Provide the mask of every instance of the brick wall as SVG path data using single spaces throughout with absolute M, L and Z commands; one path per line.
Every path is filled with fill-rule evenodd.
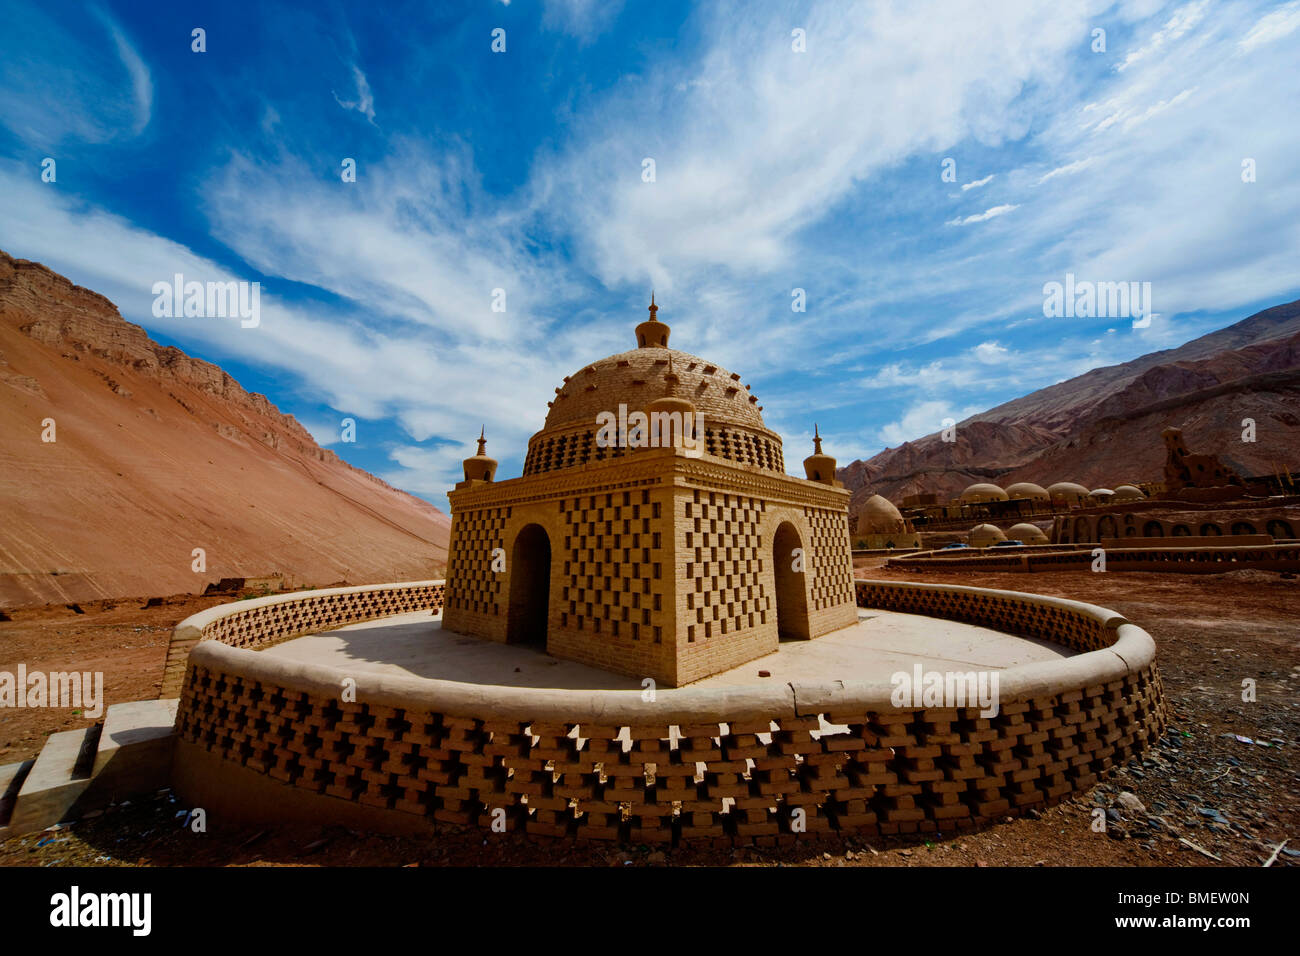
M 189 654 L 200 641 L 214 640 L 231 647 L 257 648 L 344 625 L 420 610 L 441 608 L 444 591 L 444 581 L 428 581 L 329 589 L 242 601 L 209 609 L 184 620 L 175 628 L 170 639 L 160 698 L 165 699 L 179 696 Z
M 1150 637 L 1112 612 L 1075 602 L 974 588 L 858 581 L 858 604 L 961 620 L 1056 641 L 1090 655 L 1003 671 L 1004 698 L 997 717 L 981 718 L 977 708 L 894 709 L 887 699 L 851 687 L 715 692 L 690 689 L 660 692 L 657 703 L 642 703 L 639 692 L 607 692 L 503 690 L 491 699 L 433 681 L 405 681 L 401 693 L 359 680 L 356 704 L 336 701 L 337 675 L 327 668 L 291 667 L 248 651 L 206 644 L 192 655 L 177 714 L 178 764 L 197 751 L 238 773 L 260 774 L 326 802 L 343 801 L 425 822 L 488 826 L 499 808 L 509 828 L 535 835 L 662 843 L 677 840 L 768 844 L 840 832 L 865 835 L 964 830 L 1088 789 L 1100 776 L 1152 744 L 1166 726 L 1165 704 Z M 254 800 L 240 813 L 255 820 L 259 808 Z M 203 793 L 186 793 L 201 806 Z
M 453 511 L 448 554 L 447 587 L 444 624 L 459 633 L 503 639 L 508 595 L 503 589 L 505 576 L 492 571 L 494 549 L 506 546 L 504 530 L 511 513 L 510 507 L 488 507 Z
M 1179 538 L 1168 538 L 1164 547 L 1118 548 L 1105 549 L 1106 571 L 1135 571 L 1218 574 L 1237 569 L 1300 570 L 1300 545 L 1225 547 L 1178 547 Z M 1051 572 L 1050 571 L 1089 571 L 1094 563 L 1093 546 L 1040 546 L 1032 551 L 1025 549 L 992 549 L 988 552 L 949 554 L 934 551 L 888 559 L 887 566 L 913 571 L 942 570 Z
M 680 487 L 674 505 L 678 514 L 676 548 L 678 572 L 678 684 L 688 683 L 775 651 L 778 646 L 775 598 L 771 586 L 771 543 L 761 532 L 767 502 L 752 496 Z
M 553 562 L 558 561 L 558 594 L 552 596 L 553 620 L 547 643 L 548 653 L 634 677 L 650 677 L 667 685 L 677 682 L 675 649 L 673 643 L 674 597 L 674 569 L 672 499 L 669 491 L 644 487 L 576 496 L 560 501 L 560 539 L 553 543 Z

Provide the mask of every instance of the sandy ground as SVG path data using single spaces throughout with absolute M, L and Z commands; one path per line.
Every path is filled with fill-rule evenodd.
M 184 809 L 170 793 L 116 808 L 66 829 L 0 842 L 2 865 L 573 865 L 1047 866 L 1260 865 L 1287 839 L 1273 866 L 1300 866 L 1300 621 L 1300 583 L 1271 573 L 1246 571 L 1214 576 L 1124 573 L 1002 574 L 927 574 L 919 579 L 1036 592 L 1089 601 L 1117 610 L 1153 633 L 1172 714 L 1170 733 L 1142 759 L 1132 761 L 1094 790 L 1027 818 L 997 824 L 979 832 L 881 840 L 832 839 L 822 844 L 757 850 L 725 847 L 658 847 L 531 843 L 509 834 L 488 838 L 474 829 L 446 828 L 431 838 L 390 837 L 332 827 L 214 827 L 198 835 L 182 827 Z M 81 668 L 103 667 L 111 701 L 156 696 L 171 624 L 222 599 L 184 597 L 144 611 L 141 601 L 83 606 L 84 616 L 57 607 L 20 611 L 0 626 L 0 670 L 13 670 L 18 661 L 48 669 L 75 659 Z M 66 711 L 0 711 L 0 762 L 34 755 L 46 733 L 79 725 Z M 884 570 L 876 563 L 859 568 L 858 576 L 905 580 L 920 577 Z M 1241 683 L 1246 677 L 1257 681 L 1257 702 L 1243 703 Z M 1105 834 L 1093 831 L 1093 808 L 1105 810 L 1109 820 Z
M 10 621 L 0 621 L 0 671 L 16 673 L 19 663 L 25 663 L 28 672 L 75 671 L 103 672 L 105 705 L 158 697 L 169 638 L 175 625 L 188 615 L 232 599 L 227 595 L 207 597 L 180 595 L 161 599 L 159 606 L 145 608 L 148 598 L 129 598 L 68 605 L 59 604 L 7 610 Z M 93 722 L 68 709 L 5 709 L 0 709 L 0 765 L 31 758 L 39 752 L 47 735 L 64 730 L 83 729 Z

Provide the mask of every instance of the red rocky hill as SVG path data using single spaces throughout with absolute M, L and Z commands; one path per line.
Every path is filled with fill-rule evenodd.
M 0 605 L 199 591 L 219 578 L 282 574 L 292 585 L 419 579 L 440 574 L 446 558 L 450 518 L 434 507 L 356 468 L 320 447 L 292 416 L 281 413 L 265 396 L 247 392 L 221 368 L 151 341 L 143 329 L 124 320 L 110 301 L 37 264 L 0 254 Z M 42 442 L 43 421 L 54 418 L 57 441 Z M 206 551 L 206 572 L 192 571 L 194 548 Z
M 913 493 L 934 493 L 950 498 L 973 482 L 990 481 L 1004 486 L 1015 481 L 1032 481 L 1043 485 L 1062 480 L 1076 481 L 1091 488 L 1161 478 L 1165 454 L 1159 433 L 1167 426 L 1181 427 L 1192 451 L 1216 453 L 1244 475 L 1270 474 L 1278 464 L 1300 471 L 1300 305 L 1299 301 L 1272 308 L 1174 349 L 1154 352 L 1124 364 L 1098 369 L 1019 398 L 958 423 L 956 443 L 943 443 L 937 433 L 843 467 L 838 474 L 858 500 L 876 492 L 896 502 Z M 1256 442 L 1242 442 L 1242 421 L 1248 417 L 1256 422 Z

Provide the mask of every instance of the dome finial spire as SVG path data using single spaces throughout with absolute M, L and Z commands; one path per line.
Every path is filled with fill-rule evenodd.
M 649 318 L 638 325 L 635 330 L 638 347 L 643 348 L 667 348 L 669 334 L 670 330 L 668 325 L 659 321 L 657 317 L 658 306 L 655 302 L 654 290 L 652 290 L 651 302 L 649 306 Z
M 831 456 L 824 454 L 822 450 L 822 442 L 818 426 L 814 424 L 814 439 L 815 449 L 813 454 L 804 460 L 805 472 L 808 480 L 817 482 L 834 487 L 842 487 L 842 483 L 836 479 L 836 460 Z
M 481 456 L 485 456 L 485 447 L 486 443 L 485 434 L 485 425 L 481 425 L 481 432 L 478 441 L 478 448 L 477 455 Z

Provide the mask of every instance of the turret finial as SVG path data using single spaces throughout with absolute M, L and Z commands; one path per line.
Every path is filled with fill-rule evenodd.
M 831 456 L 824 454 L 822 450 L 822 441 L 818 425 L 814 424 L 814 441 L 815 449 L 813 454 L 804 460 L 805 473 L 808 479 L 833 487 L 842 487 L 841 483 L 835 478 L 836 466 L 836 460 Z
M 657 321 L 657 312 L 658 308 L 655 303 L 654 292 L 652 289 L 652 296 L 651 303 L 649 307 L 650 321 Z
M 475 481 L 492 482 L 499 462 L 487 456 L 485 448 L 486 444 L 485 426 L 481 426 L 477 453 L 473 456 L 463 460 L 464 481 L 455 487 L 459 488 L 464 487 Z

